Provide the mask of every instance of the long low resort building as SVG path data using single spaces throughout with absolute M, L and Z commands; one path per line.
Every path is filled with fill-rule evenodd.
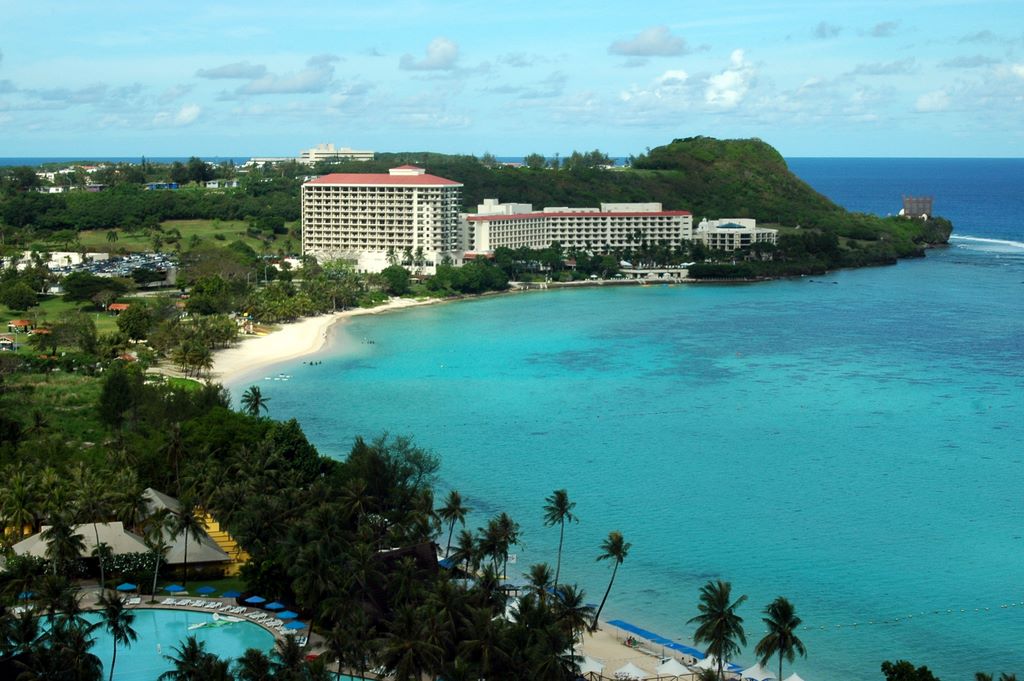
M 546 248 L 556 241 L 564 248 L 601 252 L 638 246 L 644 241 L 677 247 L 693 238 L 692 214 L 688 211 L 664 211 L 661 203 L 603 203 L 598 207 L 548 207 L 535 212 L 531 204 L 499 203 L 497 199 L 487 199 L 477 207 L 477 213 L 464 215 L 461 222 L 461 249 L 468 252 L 487 253 L 501 247 L 514 248 Z

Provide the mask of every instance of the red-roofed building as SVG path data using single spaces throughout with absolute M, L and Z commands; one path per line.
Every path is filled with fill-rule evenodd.
M 411 259 L 417 270 L 431 273 L 443 256 L 457 250 L 460 241 L 459 216 L 462 183 L 428 174 L 420 167 L 406 165 L 390 169 L 389 174 L 367 173 L 333 173 L 305 182 L 302 187 L 302 228 L 303 252 L 322 261 L 339 258 L 353 260 L 360 271 L 379 272 L 394 262 Z
M 31 331 L 34 326 L 32 320 L 20 319 L 9 321 L 7 325 L 9 331 L 25 333 Z
M 107 306 L 107 311 L 116 315 L 118 315 L 126 310 L 131 306 L 127 303 L 112 303 Z
M 642 241 L 676 247 L 693 238 L 692 214 L 688 211 L 664 211 L 660 203 L 604 203 L 598 208 L 549 207 L 536 212 L 530 204 L 499 203 L 496 199 L 485 199 L 475 214 L 465 215 L 462 221 L 461 248 L 465 251 L 480 253 L 493 252 L 497 247 L 545 249 L 557 240 L 565 250 L 577 249 L 592 252 L 606 252 L 617 249 L 638 247 Z

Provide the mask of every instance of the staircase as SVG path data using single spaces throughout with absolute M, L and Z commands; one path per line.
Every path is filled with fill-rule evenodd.
M 203 521 L 207 535 L 231 558 L 231 563 L 225 568 L 225 576 L 235 576 L 239 574 L 242 565 L 248 562 L 250 557 L 237 543 L 226 530 L 222 529 L 218 522 L 208 513 L 201 512 L 196 515 Z

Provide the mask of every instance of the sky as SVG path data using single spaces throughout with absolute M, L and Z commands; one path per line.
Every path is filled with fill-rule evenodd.
M 628 156 L 682 137 L 761 138 L 788 156 L 922 156 L 953 157 L 1024 156 L 1024 0 L 664 1 L 407 0 L 292 2 L 170 2 L 0 0 L 0 156 L 290 156 L 319 143 L 378 151 L 427 151 L 515 156 L 599 149 L 613 156 Z

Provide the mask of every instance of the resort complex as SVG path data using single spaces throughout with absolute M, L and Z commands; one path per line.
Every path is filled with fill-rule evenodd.
M 322 261 L 341 258 L 355 261 L 357 270 L 379 272 L 403 256 L 432 271 L 444 253 L 453 251 L 458 239 L 458 216 L 462 184 L 451 180 L 427 174 L 422 168 L 406 165 L 390 169 L 388 174 L 358 173 L 342 173 L 326 175 L 302 184 L 302 254 L 311 255 Z
M 563 250 L 596 253 L 622 252 L 649 243 L 676 250 L 695 240 L 714 250 L 735 251 L 760 243 L 776 245 L 778 230 L 757 227 L 754 218 L 702 220 L 695 230 L 691 211 L 665 210 L 660 202 L 628 203 L 603 203 L 598 207 L 546 207 L 537 211 L 530 203 L 502 203 L 495 199 L 485 199 L 474 214 L 458 213 L 462 183 L 427 174 L 422 168 L 407 165 L 391 169 L 388 174 L 329 174 L 307 182 L 302 187 L 302 221 L 303 253 L 324 260 L 341 258 L 355 262 L 359 271 L 377 272 L 398 261 L 417 266 L 421 272 L 432 273 L 442 260 L 458 265 L 477 256 L 493 254 L 496 249 L 543 249 L 557 242 Z

